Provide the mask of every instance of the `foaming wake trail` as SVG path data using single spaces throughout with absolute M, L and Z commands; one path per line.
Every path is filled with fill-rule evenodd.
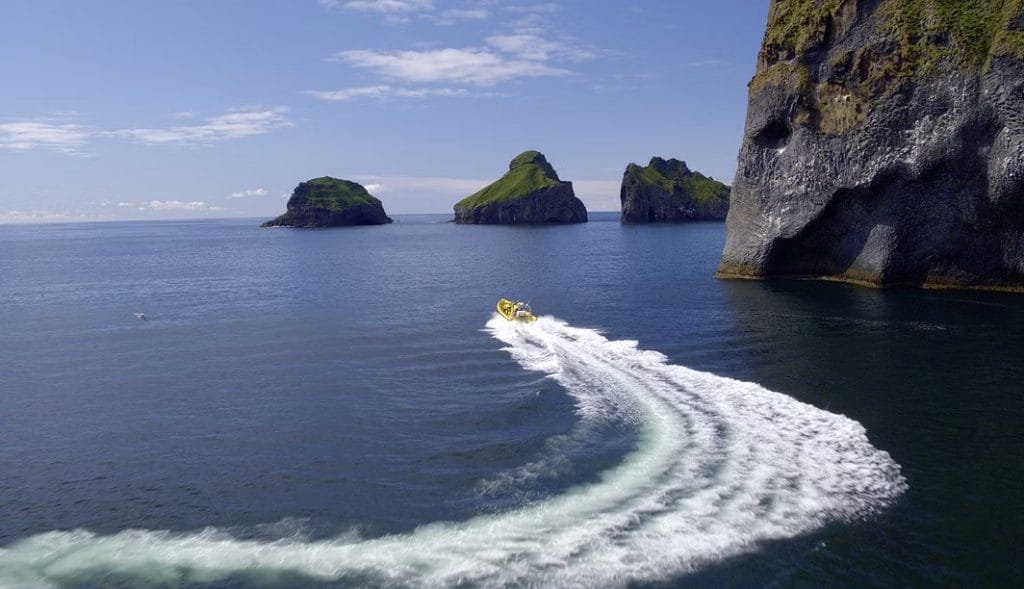
M 830 521 L 862 518 L 886 506 L 905 490 L 906 484 L 890 455 L 871 446 L 862 425 L 755 385 L 671 365 L 660 353 L 638 350 L 635 342 L 610 341 L 594 330 L 574 328 L 549 316 L 529 324 L 507 322 L 495 316 L 486 327 L 524 368 L 550 374 L 576 401 L 581 424 L 612 418 L 636 424 L 638 448 L 594 482 L 511 512 L 484 515 L 464 522 L 428 524 L 408 534 L 365 539 L 352 536 L 323 541 L 282 540 L 273 542 L 237 539 L 212 528 L 192 535 L 134 529 L 103 537 L 85 531 L 51 532 L 33 536 L 0 551 L 0 586 L 61 585 L 93 579 L 124 578 L 165 584 L 210 582 L 230 577 L 273 579 L 284 572 L 322 579 L 382 586 L 505 586 L 509 585 L 616 586 L 668 578 L 707 563 L 755 549 L 759 543 L 808 533 Z

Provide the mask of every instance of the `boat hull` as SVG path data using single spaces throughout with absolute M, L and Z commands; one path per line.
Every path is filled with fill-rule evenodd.
M 536 320 L 536 316 L 531 312 L 521 313 L 517 315 L 516 310 L 517 301 L 501 298 L 497 303 L 497 312 L 508 321 L 515 321 L 528 322 Z

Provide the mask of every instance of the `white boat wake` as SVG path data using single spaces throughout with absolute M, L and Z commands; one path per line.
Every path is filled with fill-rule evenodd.
M 429 524 L 407 534 L 365 539 L 352 535 L 329 540 L 240 540 L 213 528 L 195 534 L 130 529 L 107 537 L 81 530 L 38 534 L 0 550 L 0 586 L 58 586 L 116 577 L 161 584 L 205 583 L 235 577 L 274 579 L 287 572 L 316 579 L 384 586 L 614 586 L 669 578 L 718 560 L 757 549 L 759 543 L 806 534 L 832 521 L 863 518 L 887 506 L 907 488 L 898 465 L 883 451 L 872 447 L 861 424 L 752 384 L 671 365 L 661 353 L 638 350 L 634 341 L 610 341 L 594 330 L 575 328 L 549 316 L 532 323 L 511 323 L 495 316 L 486 327 L 524 368 L 550 374 L 576 401 L 581 424 L 617 418 L 636 425 L 640 440 L 635 450 L 593 482 L 510 512 L 483 515 L 464 522 Z

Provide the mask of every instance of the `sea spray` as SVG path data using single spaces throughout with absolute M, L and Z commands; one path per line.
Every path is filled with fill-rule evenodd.
M 548 316 L 528 325 L 494 318 L 485 327 L 523 368 L 549 374 L 574 398 L 581 428 L 613 418 L 637 429 L 637 447 L 595 481 L 515 510 L 476 517 L 464 522 L 430 524 L 407 534 L 365 539 L 350 533 L 330 540 L 308 541 L 298 537 L 275 541 L 241 540 L 212 527 L 194 534 L 132 529 L 104 537 L 84 530 L 47 532 L 24 539 L 0 550 L 0 587 L 50 586 L 119 580 L 166 585 L 204 583 L 232 578 L 261 579 L 271 585 L 284 574 L 363 585 L 396 586 L 502 585 L 611 586 L 670 578 L 708 563 L 756 549 L 760 543 L 806 534 L 830 521 L 859 519 L 886 507 L 907 488 L 898 466 L 885 452 L 872 447 L 861 424 L 752 384 L 675 366 L 657 352 L 639 350 L 635 342 L 609 340 L 595 330 L 575 328 Z

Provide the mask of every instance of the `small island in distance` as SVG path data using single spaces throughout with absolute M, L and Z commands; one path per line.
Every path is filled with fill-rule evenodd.
M 532 225 L 585 223 L 588 219 L 587 207 L 575 194 L 571 182 L 562 180 L 543 154 L 535 149 L 521 152 L 510 162 L 508 172 L 500 178 L 454 205 L 454 222 L 458 224 Z M 626 167 L 621 186 L 621 222 L 626 223 L 646 223 L 724 220 L 729 208 L 729 186 L 689 169 L 685 162 L 674 158 L 666 159 L 655 156 L 647 167 L 631 163 Z M 264 223 L 260 227 L 318 228 L 363 225 L 379 225 L 391 223 L 380 200 L 370 194 L 364 186 L 352 181 L 325 176 L 300 183 L 289 198 L 286 213 Z
M 380 200 L 370 195 L 364 186 L 352 181 L 325 176 L 300 183 L 294 190 L 288 201 L 286 213 L 270 221 L 263 223 L 261 227 L 300 227 L 305 228 L 387 224 L 393 221 L 387 215 Z
M 581 223 L 588 221 L 586 206 L 575 196 L 571 182 L 561 180 L 543 154 L 535 150 L 529 150 L 520 154 L 511 161 L 508 172 L 499 179 L 454 205 L 455 223 L 462 224 L 558 224 Z
M 626 223 L 646 223 L 724 220 L 728 212 L 730 191 L 729 186 L 689 169 L 684 161 L 673 158 L 667 160 L 660 157 L 653 157 L 647 167 L 630 162 L 625 170 L 620 191 L 621 209 L 621 222 Z

